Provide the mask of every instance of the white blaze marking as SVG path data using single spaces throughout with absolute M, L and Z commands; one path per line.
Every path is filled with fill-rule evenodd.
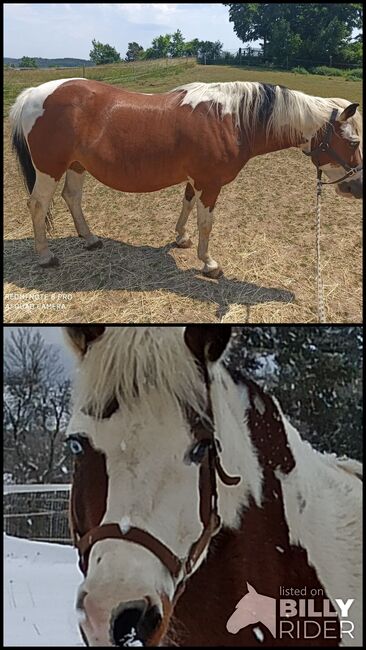
M 129 517 L 128 516 L 124 516 L 121 520 L 119 525 L 122 533 L 125 534 L 130 530 L 131 526 L 131 521 Z

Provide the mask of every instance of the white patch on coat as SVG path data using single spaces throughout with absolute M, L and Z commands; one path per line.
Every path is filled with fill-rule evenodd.
M 256 410 L 261 414 L 259 415 L 263 415 L 265 411 L 265 406 L 263 402 L 258 395 L 255 395 L 254 400 L 254 405 L 256 408 Z
M 69 78 L 67 79 L 60 79 L 47 82 L 36 87 L 31 87 L 24 90 L 20 93 L 10 111 L 10 121 L 12 125 L 12 130 L 16 132 L 23 133 L 26 138 L 32 129 L 36 121 L 44 112 L 44 103 L 49 96 L 61 85 L 66 82 L 73 80 L 79 80 L 88 81 L 83 78 Z
M 254 629 L 253 627 L 253 633 L 254 633 L 256 637 L 259 642 L 263 642 L 264 638 L 264 635 L 262 631 L 259 627 L 255 627 Z
M 280 412 L 284 421 L 286 433 L 296 462 L 295 468 L 287 475 L 276 473 L 282 485 L 285 514 L 289 530 L 290 543 L 306 549 L 310 563 L 316 570 L 319 578 L 334 606 L 336 598 L 355 598 L 349 617 L 355 623 L 355 640 L 349 639 L 347 634 L 343 639 L 343 645 L 362 645 L 362 587 L 361 583 L 362 547 L 362 483 L 352 468 L 360 471 L 358 462 L 352 461 L 344 469 L 335 456 L 318 452 L 307 442 L 302 440 L 299 434 Z M 297 495 L 299 491 L 306 501 L 306 508 L 299 517 Z

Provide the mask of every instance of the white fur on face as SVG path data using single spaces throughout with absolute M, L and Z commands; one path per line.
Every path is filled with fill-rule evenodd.
M 181 402 L 186 403 L 199 412 L 205 412 L 206 389 L 196 364 L 183 339 L 183 328 L 129 328 L 111 328 L 90 349 L 81 365 L 76 400 L 78 405 L 68 427 L 68 433 L 85 433 L 94 447 L 105 453 L 108 478 L 108 495 L 106 512 L 101 523 L 120 523 L 145 529 L 172 550 L 178 557 L 187 558 L 191 545 L 201 536 L 202 528 L 199 513 L 198 466 L 184 464 L 184 457 L 194 442 L 190 428 L 182 411 Z M 154 555 L 142 547 L 124 540 L 104 540 L 95 544 L 91 552 L 88 574 L 82 587 L 110 611 L 122 602 L 148 597 L 161 609 L 159 594 L 165 593 L 171 600 L 176 586 L 168 571 Z M 244 414 L 248 404 L 246 390 L 239 391 L 221 364 L 214 364 L 211 370 L 215 379 L 212 388 L 212 402 L 221 401 L 214 409 L 217 433 L 223 447 L 222 460 L 225 471 L 236 476 L 245 467 L 245 477 L 237 487 L 222 486 L 218 478 L 219 512 L 225 526 L 239 527 L 241 506 L 248 505 L 250 493 L 259 503 L 261 490 L 261 472 L 248 436 L 243 436 Z M 82 412 L 80 408 L 95 401 L 99 394 L 107 401 L 113 388 L 119 396 L 120 408 L 108 419 L 98 419 Z M 136 386 L 136 379 L 140 397 L 132 396 Z M 98 379 L 104 377 L 104 390 Z

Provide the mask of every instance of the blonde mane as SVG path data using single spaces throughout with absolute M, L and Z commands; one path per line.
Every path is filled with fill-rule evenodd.
M 177 402 L 187 404 L 197 412 L 203 415 L 206 408 L 206 392 L 200 372 L 192 354 L 188 351 L 183 339 L 184 327 L 111 327 L 106 330 L 101 339 L 92 344 L 79 369 L 75 389 L 75 407 L 80 410 L 92 406 L 93 414 L 97 418 L 101 416 L 108 401 L 115 398 L 123 409 L 128 410 L 136 406 L 136 400 L 143 401 L 144 409 L 154 409 L 154 396 L 157 388 L 162 401 L 173 399 Z
M 221 117 L 231 113 L 234 117 L 236 126 L 242 128 L 248 138 L 252 139 L 254 127 L 266 120 L 266 137 L 275 137 L 281 143 L 285 138 L 296 144 L 300 135 L 306 138 L 310 137 L 318 130 L 327 124 L 334 108 L 344 108 L 351 103 L 343 99 L 323 98 L 309 95 L 277 85 L 264 84 L 257 82 L 236 81 L 231 82 L 207 83 L 195 82 L 177 87 L 172 92 L 185 91 L 185 95 L 179 99 L 180 106 L 191 105 L 193 111 L 202 102 L 209 102 L 209 109 L 218 111 L 220 105 Z M 362 138 L 362 116 L 358 113 L 349 121 L 353 126 L 358 136 Z

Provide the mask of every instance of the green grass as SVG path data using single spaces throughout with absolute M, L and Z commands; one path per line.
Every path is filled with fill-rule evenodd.
M 234 66 L 211 66 L 198 65 L 193 59 L 179 60 L 172 59 L 143 62 L 115 64 L 85 68 L 85 77 L 145 92 L 164 92 L 184 83 L 195 81 L 203 81 L 207 82 L 241 80 L 266 82 L 274 84 L 281 84 L 296 90 L 300 90 L 309 94 L 327 97 L 342 97 L 358 103 L 362 106 L 362 81 L 348 80 L 344 77 L 334 77 L 330 78 L 312 74 L 300 75 L 287 71 L 266 71 L 255 69 L 245 69 Z M 9 109 L 19 93 L 25 88 L 38 85 L 50 80 L 81 76 L 83 72 L 81 68 L 59 69 L 4 70 L 4 116 L 8 115 Z

